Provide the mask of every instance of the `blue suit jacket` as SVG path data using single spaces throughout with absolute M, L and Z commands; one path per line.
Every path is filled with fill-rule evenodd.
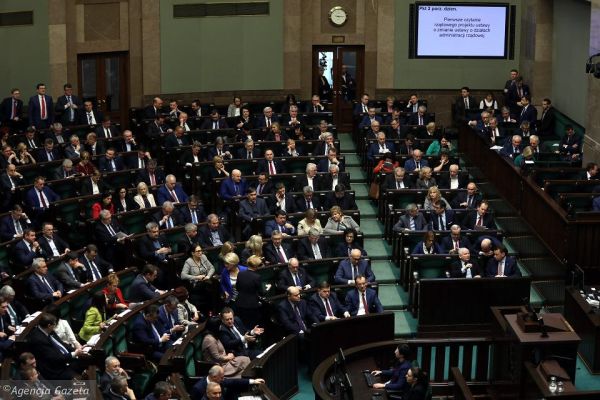
M 325 321 L 327 314 L 327 312 L 323 303 L 318 293 L 314 293 L 309 300 L 309 306 L 314 317 L 319 321 Z M 329 303 L 334 316 L 338 317 L 342 317 L 347 310 L 345 306 L 340 302 L 335 292 L 331 292 L 329 298 Z
M 250 383 L 249 379 L 235 378 L 226 378 L 220 383 L 223 393 L 222 398 L 225 400 L 235 399 L 238 394 L 249 389 Z M 207 380 L 206 376 L 202 376 L 193 387 L 191 391 L 191 399 L 196 400 L 201 400 L 206 398 Z
M 310 329 L 312 324 L 319 321 L 314 317 L 305 300 L 301 299 L 298 303 L 296 303 L 305 327 L 303 328 L 296 318 L 296 314 L 289 301 L 286 299 L 280 302 L 277 307 L 278 316 L 278 320 L 283 326 L 286 334 L 298 334 L 301 330 L 305 333 Z
M 592 211 L 600 211 L 600 196 L 598 196 L 594 198 L 592 204 Z
M 265 237 L 270 237 L 272 233 L 274 230 L 278 230 L 282 233 L 288 234 L 289 235 L 293 235 L 296 233 L 296 229 L 289 229 L 284 227 L 282 228 L 278 225 L 277 224 L 275 220 L 270 220 L 265 223 Z
M 0 240 L 4 241 L 8 241 L 13 239 L 16 232 L 14 224 L 11 215 L 7 215 L 0 220 Z M 19 221 L 23 230 L 30 227 L 30 223 L 29 223 L 23 218 Z
M 416 164 L 413 158 L 406 160 L 405 164 L 404 165 L 404 169 L 408 172 L 410 172 L 416 170 Z M 423 159 L 420 160 L 420 165 L 421 169 L 424 167 L 429 167 L 428 161 Z
M 28 107 L 28 111 L 29 125 L 31 125 L 39 128 L 41 122 L 41 106 L 38 95 L 33 95 L 29 100 Z M 53 100 L 51 96 L 45 94 L 46 112 L 47 117 L 46 122 L 48 125 L 54 123 L 54 111 Z
M 167 189 L 165 185 L 161 185 L 157 192 L 157 205 L 160 206 L 166 201 L 174 201 L 171 196 L 170 192 Z M 175 188 L 174 190 L 178 199 L 180 203 L 186 203 L 188 200 L 188 196 L 183 190 L 180 184 L 176 184 Z
M 530 124 L 530 128 L 533 133 L 535 130 L 535 125 L 537 121 L 537 110 L 534 106 L 530 104 L 525 110 L 521 110 L 521 114 L 519 116 L 518 123 L 520 124 L 525 121 L 528 121 Z
M 416 255 L 420 255 L 425 254 L 423 250 L 423 241 L 419 241 L 415 246 L 411 254 Z M 436 243 L 433 244 L 434 249 L 434 253 L 432 254 L 442 254 L 443 252 L 442 248 Z
M 349 312 L 352 316 L 356 316 L 358 312 L 360 303 L 360 298 L 357 289 L 353 289 L 347 293 L 345 302 Z M 383 308 L 379 300 L 375 291 L 370 288 L 366 288 L 366 299 L 370 314 L 371 313 L 379 313 L 383 312 Z
M 111 165 L 110 167 L 110 163 L 107 159 L 106 156 L 102 156 L 99 160 L 99 168 L 100 172 L 113 172 Z M 120 171 L 125 169 L 125 164 L 122 158 L 123 157 L 121 157 L 117 155 L 114 159 L 115 167 L 116 167 L 116 171 Z
M 43 252 L 43 250 L 40 245 L 38 252 L 31 252 L 28 247 L 25 243 L 24 240 L 20 240 L 15 246 L 13 256 L 14 254 L 14 262 L 19 266 L 27 268 L 31 265 L 34 258 L 41 257 L 46 258 L 47 255 Z
M 504 275 L 508 277 L 520 277 L 521 273 L 516 263 L 516 260 L 512 257 L 506 256 L 505 260 L 504 271 Z M 496 277 L 498 270 L 498 263 L 495 258 L 491 258 L 488 263 L 486 270 L 486 276 L 491 277 Z
M 374 161 L 374 157 L 381 154 L 382 155 L 386 153 L 381 153 L 379 152 L 380 146 L 379 148 L 379 143 L 372 143 L 369 148 L 367 157 L 369 161 Z M 386 148 L 391 153 L 395 154 L 395 150 L 393 142 L 389 141 L 385 141 Z
M 387 370 L 382 370 L 381 375 L 382 381 L 389 381 L 385 387 L 388 390 L 405 390 L 406 382 L 406 375 L 408 371 L 412 366 L 411 362 L 407 360 L 395 366 L 391 369 Z
M 245 196 L 247 187 L 246 181 L 243 179 L 237 184 L 238 190 L 236 191 L 233 179 L 229 178 L 224 180 L 221 184 L 220 191 L 219 190 L 220 197 L 224 200 L 230 200 L 237 195 L 241 196 Z
M 177 309 L 171 313 L 171 317 L 174 322 L 175 323 L 171 323 L 171 320 L 164 305 L 159 308 L 158 322 L 162 325 L 162 331 L 169 333 L 172 328 L 176 325 L 180 325 L 180 321 L 178 315 Z M 175 334 L 171 334 L 171 340 L 177 340 L 181 335 L 181 331 Z
M 26 194 L 26 201 L 27 205 L 33 209 L 34 211 L 38 211 L 42 209 L 37 191 L 33 186 Z M 53 191 L 53 190 L 48 187 L 44 186 L 42 190 L 45 196 L 49 203 L 51 203 L 60 200 L 60 196 Z M 49 204 L 45 205 L 49 207 Z
M 27 291 L 30 296 L 36 299 L 44 301 L 51 301 L 53 298 L 52 292 L 50 292 L 50 288 L 47 287 L 35 273 L 30 275 L 26 282 L 27 287 Z M 48 282 L 52 287 L 55 291 L 59 289 L 61 293 L 65 293 L 62 284 L 51 275 L 47 274 L 45 277 Z
M 353 110 L 353 115 L 357 116 L 363 113 L 364 113 L 363 106 L 363 104 L 359 101 L 355 106 Z M 367 107 L 368 109 L 368 104 Z
M 359 125 L 359 129 L 361 129 L 366 126 L 366 127 L 370 127 L 371 125 L 371 120 L 368 115 L 365 115 Z M 383 121 L 381 116 L 377 115 L 373 118 L 381 124 L 383 124 Z
M 219 339 L 223 345 L 224 349 L 229 353 L 230 352 L 237 356 L 243 355 L 247 355 L 247 350 L 240 338 L 235 334 L 228 328 L 223 325 L 221 325 L 219 329 Z M 244 335 L 249 332 L 239 317 L 234 317 L 234 325 L 240 334 Z
M 505 157 L 515 158 L 520 154 L 521 154 L 523 149 L 523 145 L 518 146 L 518 152 L 515 152 L 515 151 L 512 144 L 511 137 L 507 138 L 507 142 L 502 148 L 499 152 L 499 154 Z
M 344 285 L 348 284 L 348 280 L 352 280 L 352 266 L 349 258 L 341 261 L 335 274 L 334 279 L 334 283 Z M 358 268 L 358 273 L 366 277 L 367 282 L 374 282 L 376 279 L 367 260 L 362 259 L 359 263 Z
M 138 274 L 134 280 L 131 284 L 129 291 L 128 299 L 132 302 L 142 302 L 159 296 L 159 293 L 155 292 L 156 289 L 151 283 L 147 282 L 141 274 Z
M 147 345 L 152 346 L 153 349 L 158 349 L 161 345 L 159 338 L 156 337 L 152 328 L 152 323 L 146 320 L 143 314 L 139 314 L 135 319 L 132 324 L 131 330 L 132 334 L 132 339 L 137 342 Z M 157 331 L 159 336 L 162 336 L 165 332 L 161 323 L 154 323 L 154 327 L 155 327 Z

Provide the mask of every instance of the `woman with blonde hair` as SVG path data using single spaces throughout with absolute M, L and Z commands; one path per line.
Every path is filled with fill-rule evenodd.
M 327 222 L 327 223 L 323 230 L 324 234 L 334 234 L 342 232 L 349 228 L 352 228 L 357 232 L 361 231 L 359 225 L 354 221 L 352 217 L 343 215 L 343 212 L 339 206 L 333 206 L 330 210 L 330 217 Z
M 238 294 L 236 286 L 237 280 L 239 272 L 247 270 L 247 267 L 239 265 L 239 257 L 234 252 L 230 252 L 223 257 L 224 267 L 221 273 L 221 291 L 226 303 L 233 304 L 237 299 Z
M 416 189 L 428 189 L 437 185 L 435 178 L 432 177 L 432 169 L 429 167 L 423 167 L 419 172 L 419 177 L 416 182 Z
M 156 202 L 152 193 L 149 193 L 148 187 L 145 182 L 140 182 L 137 186 L 137 193 L 134 197 L 133 200 L 138 204 L 140 209 L 155 207 L 157 206 Z
M 439 202 L 445 209 L 450 209 L 451 207 L 448 201 L 444 198 L 443 198 L 439 189 L 437 186 L 433 186 L 428 189 L 428 192 L 424 202 L 423 209 L 428 210 L 432 210 L 434 209 L 433 205 Z
M 250 256 L 257 256 L 259 259 L 264 260 L 263 253 L 263 241 L 261 235 L 253 235 L 246 241 L 245 248 L 242 250 L 240 259 L 242 264 L 246 264 L 247 261 Z
M 318 233 L 323 233 L 323 229 L 321 225 L 320 221 L 317 217 L 317 212 L 313 209 L 308 209 L 305 213 L 305 218 L 298 222 L 298 235 L 307 235 L 312 227 L 316 229 L 320 232 Z

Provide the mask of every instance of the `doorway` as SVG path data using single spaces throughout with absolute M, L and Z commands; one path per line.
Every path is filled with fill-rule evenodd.
M 120 52 L 118 53 L 106 53 L 84 54 L 78 56 L 78 82 L 81 96 L 84 101 L 92 101 L 95 109 L 110 117 L 113 122 L 125 125 L 128 120 L 129 99 L 128 64 L 128 52 Z
M 313 51 L 313 93 L 319 93 L 322 100 L 330 103 L 335 125 L 340 132 L 352 132 L 353 118 L 352 112 L 355 102 L 364 91 L 364 46 L 314 46 Z

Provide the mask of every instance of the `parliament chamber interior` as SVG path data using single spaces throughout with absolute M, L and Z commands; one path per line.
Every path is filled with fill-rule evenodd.
M 600 399 L 600 259 L 595 247 L 600 239 L 600 120 L 595 101 L 600 102 L 600 0 L 405 1 L 383 0 L 159 0 L 5 0 L 0 3 L 0 37 L 8 48 L 0 68 L 0 141 L 0 389 L 5 399 L 201 400 L 234 399 L 352 400 L 375 399 Z

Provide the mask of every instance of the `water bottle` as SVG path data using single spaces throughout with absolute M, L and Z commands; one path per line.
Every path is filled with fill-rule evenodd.
M 550 380 L 550 382 L 548 388 L 551 393 L 555 393 L 557 390 L 557 384 L 556 377 L 554 376 L 552 376 Z
M 560 393 L 564 392 L 564 385 L 562 381 L 558 381 L 557 386 L 557 392 Z

